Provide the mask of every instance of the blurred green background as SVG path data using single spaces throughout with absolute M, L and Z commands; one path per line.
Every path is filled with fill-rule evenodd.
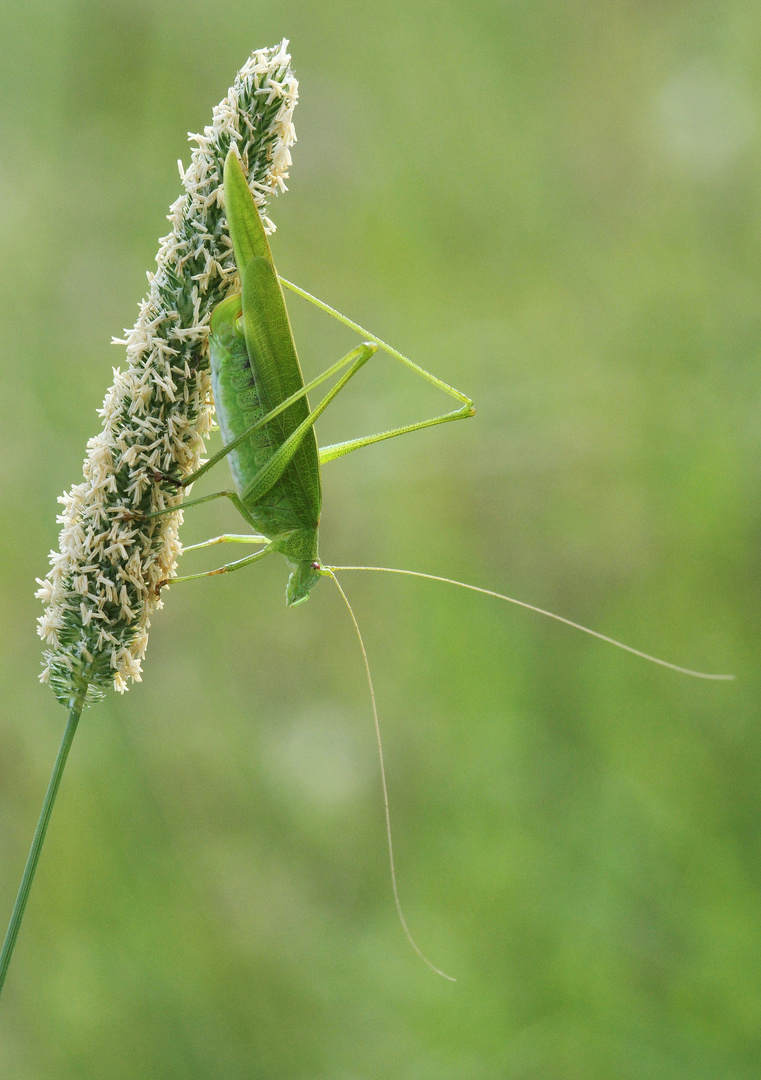
M 459 981 L 437 980 L 404 942 L 391 899 L 377 762 L 361 659 L 341 600 L 326 583 L 302 609 L 286 611 L 282 562 L 172 590 L 154 622 L 143 683 L 84 714 L 0 1009 L 0 1070 L 14 1080 L 189 1078 L 288 1080 L 702 1080 L 755 1078 L 761 1073 L 761 737 L 758 710 L 761 397 L 761 14 L 757 3 L 510 2 L 272 3 L 185 0 L 6 0 L 0 13 L 0 358 L 5 397 L 1 452 L 0 911 L 6 924 L 65 717 L 38 675 L 35 585 L 57 540 L 56 497 L 79 479 L 86 441 L 122 350 L 107 343 L 133 322 L 188 148 L 251 50 L 288 37 L 301 89 L 290 191 L 272 205 L 278 268 L 473 396 L 478 417 L 367 450 L 326 468 L 321 555 L 328 562 L 407 566 L 504 590 L 687 666 L 738 674 L 736 684 L 692 682 L 532 615 L 443 586 L 375 575 L 344 575 L 367 644 L 382 716 L 401 898 L 420 947 Z M 317 428 L 323 443 L 436 412 L 442 399 L 382 359 L 367 368 Z M 354 344 L 350 334 L 294 299 L 290 304 L 305 371 L 315 373 Z M 185 543 L 239 527 L 233 510 L 217 504 L 187 514 Z M 215 553 L 196 553 L 183 566 L 215 565 Z

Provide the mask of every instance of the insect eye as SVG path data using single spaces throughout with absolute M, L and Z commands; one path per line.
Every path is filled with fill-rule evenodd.
M 321 567 L 319 561 L 316 561 L 312 562 L 311 567 L 313 570 L 317 570 L 321 569 Z

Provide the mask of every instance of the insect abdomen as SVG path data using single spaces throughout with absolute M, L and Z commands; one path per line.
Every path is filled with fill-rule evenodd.
M 249 359 L 244 336 L 235 326 L 241 310 L 240 296 L 230 298 L 217 308 L 212 319 L 210 342 L 212 381 L 217 420 L 224 444 L 230 443 L 263 418 L 271 408 L 264 400 Z M 263 534 L 273 539 L 304 528 L 303 517 L 289 490 L 288 471 L 253 505 L 246 502 L 246 508 Z M 268 463 L 279 444 L 279 425 L 269 424 L 259 429 L 227 456 L 236 489 L 242 498 L 253 477 Z

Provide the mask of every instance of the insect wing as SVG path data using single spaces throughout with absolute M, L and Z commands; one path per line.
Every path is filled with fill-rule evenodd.
M 303 388 L 304 383 L 284 298 L 262 222 L 239 160 L 232 149 L 228 154 L 224 169 L 225 201 L 229 230 L 242 283 L 243 324 L 248 354 L 259 403 L 266 413 Z M 308 431 L 287 469 L 284 482 L 295 510 L 305 525 L 315 526 L 319 518 L 321 498 L 318 453 L 314 431 Z M 308 401 L 304 396 L 267 425 L 275 445 L 281 445 L 309 415 Z
M 261 257 L 272 263 L 272 255 L 260 216 L 246 179 L 241 163 L 233 149 L 228 152 L 224 167 L 224 194 L 229 233 L 232 240 L 236 263 L 241 277 L 245 267 L 252 258 Z
M 264 258 L 253 258 L 243 273 L 243 322 L 248 355 L 264 407 L 271 409 L 303 388 L 304 384 L 282 291 L 272 263 Z M 320 479 L 316 438 L 313 429 L 307 432 L 287 471 L 290 482 L 299 490 L 301 497 L 294 492 L 297 502 L 301 504 L 304 524 L 317 524 L 320 508 Z M 309 406 L 305 395 L 271 421 L 271 428 L 278 433 L 274 441 L 280 446 L 309 415 Z

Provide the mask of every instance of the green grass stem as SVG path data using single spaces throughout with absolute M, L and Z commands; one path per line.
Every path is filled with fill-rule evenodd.
M 85 692 L 72 701 L 67 723 L 45 796 L 37 825 L 0 955 L 0 995 L 3 988 L 34 878 L 35 873 L 67 759 L 83 708 Z

